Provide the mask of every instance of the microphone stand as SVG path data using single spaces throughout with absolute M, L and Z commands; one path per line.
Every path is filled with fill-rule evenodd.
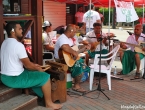
M 103 93 L 108 99 L 109 100 L 111 99 L 105 94 L 101 88 L 101 59 L 102 47 L 102 34 L 101 32 L 100 45 L 100 51 L 99 64 L 99 81 L 97 90 Z
M 109 53 L 110 51 L 110 36 L 108 36 L 109 44 Z
M 100 44 L 100 51 L 99 64 L 99 80 L 97 89 L 93 90 L 83 94 L 84 95 L 88 93 L 93 92 L 97 90 L 103 93 L 108 99 L 109 101 L 110 99 L 103 91 L 105 90 L 101 89 L 101 55 L 102 51 L 101 53 L 102 49 L 102 42 L 103 38 L 102 37 L 102 32 L 101 34 L 101 38 L 99 38 Z M 97 38 L 95 37 L 89 37 L 92 38 Z

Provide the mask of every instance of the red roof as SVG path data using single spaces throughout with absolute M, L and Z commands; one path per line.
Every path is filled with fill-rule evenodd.
M 81 4 L 88 5 L 90 2 L 90 0 L 50 0 L 53 1 L 66 3 L 77 4 Z M 109 5 L 109 0 L 91 0 L 94 5 L 104 7 L 108 7 Z M 130 2 L 134 2 L 134 6 L 138 7 L 142 7 L 143 5 L 144 3 L 145 5 L 145 0 L 117 0 L 120 1 L 125 1 Z M 114 0 L 111 0 L 111 6 L 114 6 Z

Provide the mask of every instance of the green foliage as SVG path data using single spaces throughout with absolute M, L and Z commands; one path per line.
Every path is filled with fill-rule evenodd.
M 104 18 L 104 24 L 108 24 L 109 22 L 108 23 L 109 19 L 109 8 L 100 8 L 100 10 L 99 11 L 103 14 L 104 11 L 104 16 L 105 20 Z M 111 7 L 110 12 L 110 24 L 112 21 L 112 11 L 113 11 Z
M 142 17 L 143 15 L 143 8 L 135 8 L 136 12 L 139 17 Z M 144 10 L 145 10 L 145 9 L 144 8 Z

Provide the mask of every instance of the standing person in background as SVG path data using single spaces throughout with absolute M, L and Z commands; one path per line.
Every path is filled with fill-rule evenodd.
M 100 16 L 101 21 L 102 25 L 104 21 L 104 15 L 100 13 L 99 9 L 101 9 L 99 7 L 95 7 L 95 11 L 97 11 L 98 12 Z
M 93 4 L 90 4 L 88 5 L 88 11 L 84 14 L 84 16 L 83 16 L 83 21 L 81 21 L 85 23 L 86 26 L 86 33 L 89 32 L 89 30 L 91 31 L 91 30 L 93 30 L 93 25 L 96 21 L 97 23 L 101 23 L 100 16 L 98 12 L 94 11 L 94 5 Z M 91 7 L 91 10 L 90 10 L 90 7 Z M 89 29 L 90 28 L 90 29 Z
M 82 23 L 83 15 L 84 15 L 83 10 L 83 6 L 79 6 L 78 9 L 78 10 L 75 15 L 75 19 L 76 25 L 80 25 L 78 24 Z

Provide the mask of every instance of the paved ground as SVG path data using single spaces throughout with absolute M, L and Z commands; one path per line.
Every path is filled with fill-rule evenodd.
M 97 91 L 92 92 L 82 96 L 74 95 L 67 95 L 67 101 L 64 103 L 62 104 L 64 105 L 62 109 L 63 110 L 144 110 L 145 108 L 145 96 L 144 98 L 145 90 L 144 88 L 145 84 L 145 80 L 141 79 L 135 80 L 129 80 L 134 76 L 132 74 L 125 76 L 120 76 L 125 80 L 117 80 L 112 78 L 112 90 L 109 91 L 108 88 L 106 80 L 106 78 L 101 79 L 101 88 L 105 89 L 105 91 L 102 91 L 106 94 L 105 95 L 101 92 L 96 90 Z M 89 84 L 88 82 L 84 82 L 83 84 L 82 82 L 82 86 L 88 90 L 89 86 Z M 94 90 L 98 87 L 95 82 L 93 86 Z M 111 100 L 106 99 L 108 98 L 104 96 L 107 95 L 110 99 Z M 93 80 L 96 82 L 98 82 L 98 80 Z M 133 107 L 136 107 L 136 109 L 135 108 L 133 109 Z M 127 107 L 129 108 L 131 109 L 127 109 Z
M 126 41 L 126 40 L 129 35 L 127 32 L 128 31 L 133 32 L 133 28 L 129 27 L 131 28 L 123 27 L 122 26 L 120 30 L 118 26 L 116 29 L 110 29 L 110 32 L 114 33 L 116 37 L 115 39 L 119 39 L 121 41 Z M 109 32 L 109 28 L 108 30 L 109 27 L 108 26 L 104 26 L 103 28 L 103 32 Z
M 98 77 L 94 78 L 93 90 L 95 90 L 94 92 L 89 91 L 89 81 L 86 81 L 81 84 L 81 86 L 87 90 L 88 90 L 88 93 L 84 95 L 83 95 L 80 93 L 72 92 L 72 90 L 70 89 L 67 96 L 67 100 L 64 104 L 63 102 L 63 106 L 62 110 L 145 110 L 145 96 L 144 98 L 145 91 L 144 86 L 145 88 L 145 80 L 143 79 L 131 80 L 129 79 L 133 79 L 135 70 L 129 74 L 127 75 L 117 75 L 117 77 L 121 78 L 124 80 L 120 80 L 113 78 L 111 78 L 111 89 L 109 92 L 108 88 L 107 81 L 106 77 L 102 77 L 100 81 L 101 88 L 105 90 L 104 92 L 103 90 L 103 93 L 101 91 L 96 90 L 98 88 L 98 84 L 99 82 Z M 117 67 L 117 71 L 119 71 L 122 69 L 118 68 Z M 112 75 L 114 70 L 112 68 Z M 118 58 L 116 58 L 116 61 L 118 61 Z M 109 99 L 106 97 L 110 97 L 108 98 L 111 100 L 107 100 Z M 102 94 L 105 93 L 106 95 Z

